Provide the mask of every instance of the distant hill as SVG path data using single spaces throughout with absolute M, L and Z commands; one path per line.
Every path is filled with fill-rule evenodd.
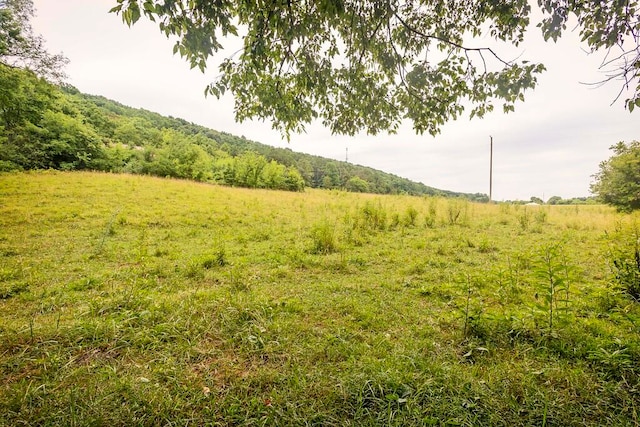
M 56 87 L 40 79 L 27 71 L 2 66 L 0 70 L 0 85 L 9 89 L 6 97 L 0 97 L 0 112 L 5 126 L 0 128 L 0 170 L 49 169 L 75 170 L 83 169 L 142 174 L 190 179 L 234 186 L 302 191 L 305 187 L 343 190 L 383 194 L 433 195 L 464 198 L 475 201 L 488 201 L 488 195 L 461 193 L 438 189 L 391 174 L 367 167 L 270 146 L 198 125 L 179 118 L 167 117 L 147 110 L 132 108 L 100 96 L 83 94 L 72 86 Z
M 89 95 L 67 88 L 66 92 L 85 103 L 90 103 L 117 121 L 124 122 L 128 119 L 140 126 L 150 127 L 157 130 L 172 129 L 186 135 L 194 136 L 199 135 L 207 138 L 198 142 L 209 152 L 221 151 L 235 157 L 248 153 L 256 153 L 264 157 L 267 162 L 274 161 L 284 166 L 296 168 L 303 178 L 306 186 L 313 188 L 338 188 L 356 191 L 385 194 L 436 195 L 450 197 L 459 197 L 479 201 L 488 201 L 487 195 L 455 192 L 433 188 L 421 183 L 368 167 L 308 154 L 296 152 L 290 149 L 274 147 L 224 132 L 221 132 L 192 123 L 180 118 L 168 117 L 143 109 L 135 109 L 101 96 Z

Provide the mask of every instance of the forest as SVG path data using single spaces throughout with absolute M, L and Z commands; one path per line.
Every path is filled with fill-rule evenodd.
M 488 201 L 486 194 L 465 194 L 441 190 L 363 166 L 295 152 L 289 149 L 277 148 L 206 128 L 179 118 L 167 117 L 142 109 L 131 108 L 103 97 L 84 94 L 72 86 L 52 84 L 29 71 L 0 64 L 0 167 L 0 171 L 44 169 L 71 170 L 88 170 L 139 174 L 186 179 L 239 187 L 302 191 L 306 187 L 382 194 L 437 195 L 467 198 L 476 201 Z

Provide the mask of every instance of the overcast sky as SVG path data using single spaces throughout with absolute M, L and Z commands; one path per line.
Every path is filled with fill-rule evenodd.
M 598 69 L 604 54 L 586 55 L 576 33 L 568 33 L 556 44 L 544 42 L 537 28 L 528 33 L 524 45 L 499 47 L 503 56 L 545 63 L 547 70 L 539 79 L 539 88 L 526 94 L 526 101 L 517 105 L 515 113 L 503 114 L 500 109 L 480 120 L 464 118 L 446 124 L 438 136 L 416 135 L 408 122 L 396 135 L 360 136 L 353 137 L 333 136 L 319 124 L 309 126 L 306 134 L 293 135 L 289 144 L 266 122 L 236 123 L 233 116 L 233 99 L 228 96 L 220 100 L 203 95 L 206 85 L 217 77 L 217 67 L 211 66 L 205 74 L 192 69 L 178 56 L 172 56 L 173 43 L 165 38 L 154 24 L 142 20 L 131 28 L 123 24 L 119 16 L 107 13 L 117 0 L 33 0 L 38 14 L 32 24 L 35 31 L 43 35 L 51 52 L 63 52 L 71 61 L 67 68 L 68 81 L 85 93 L 101 95 L 124 104 L 182 118 L 220 131 L 224 131 L 263 143 L 344 161 L 347 147 L 350 162 L 376 168 L 438 188 L 469 193 L 489 193 L 489 136 L 494 138 L 494 166 L 493 195 L 495 200 L 526 199 L 535 196 L 547 199 L 552 196 L 572 197 L 589 195 L 589 185 L 600 161 L 607 159 L 611 153 L 608 148 L 619 141 L 640 140 L 640 112 L 630 113 L 623 108 L 624 93 L 618 102 L 610 106 L 621 87 L 618 81 L 596 89 L 580 82 L 598 82 L 604 76 Z M 490 38 L 471 42 L 475 46 L 491 44 Z

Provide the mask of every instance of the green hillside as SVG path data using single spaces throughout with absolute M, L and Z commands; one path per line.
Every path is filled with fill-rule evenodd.
M 82 94 L 73 87 L 56 87 L 24 70 L 14 69 L 0 64 L 0 85 L 7 90 L 0 92 L 0 171 L 42 169 L 111 171 L 190 179 L 232 186 L 300 191 L 307 188 L 344 189 L 348 191 L 387 194 L 439 195 L 485 201 L 489 198 L 483 194 L 461 194 L 437 189 L 370 168 L 295 152 L 289 149 L 276 148 L 210 129 L 177 118 L 165 117 L 153 112 L 128 107 L 100 96 Z

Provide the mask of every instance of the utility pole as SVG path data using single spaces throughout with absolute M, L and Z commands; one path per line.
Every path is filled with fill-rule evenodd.
M 348 162 L 348 147 L 346 147 L 346 155 L 345 162 L 349 163 Z
M 492 179 L 493 171 L 492 173 L 493 165 L 493 139 L 491 135 L 490 137 L 490 166 L 489 187 L 489 202 L 493 201 L 492 200 Z

